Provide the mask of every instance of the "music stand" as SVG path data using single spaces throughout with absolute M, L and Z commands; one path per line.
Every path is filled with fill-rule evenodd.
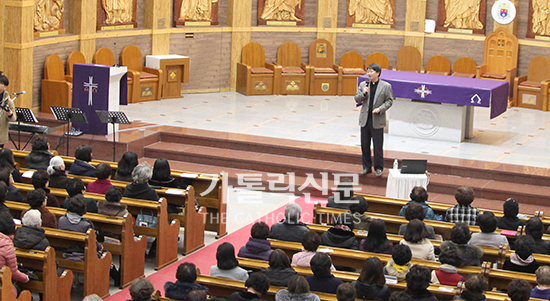
M 51 110 L 57 120 L 67 121 L 67 130 L 64 134 L 67 138 L 67 150 L 66 155 L 69 156 L 69 148 L 70 136 L 77 136 L 82 135 L 82 131 L 72 130 L 71 127 L 71 123 L 77 122 L 78 123 L 88 123 L 86 116 L 79 108 L 71 108 L 67 107 L 51 106 Z M 59 147 L 60 143 L 56 146 Z
M 108 111 L 96 110 L 96 113 L 102 123 L 111 123 L 113 128 L 113 162 L 116 162 L 116 156 L 115 158 L 116 148 L 115 123 L 116 124 L 131 124 L 124 112 L 118 111 Z
M 18 151 L 19 149 L 20 151 L 21 137 L 20 139 L 21 126 L 21 122 L 30 123 L 38 123 L 38 121 L 30 108 L 22 108 L 16 107 L 16 111 L 18 130 L 18 144 L 16 145 L 11 136 L 11 134 L 9 137 L 12 142 Z M 27 142 L 23 148 L 23 151 L 26 147 L 32 140 L 36 134 L 36 132 L 32 132 L 30 138 Z

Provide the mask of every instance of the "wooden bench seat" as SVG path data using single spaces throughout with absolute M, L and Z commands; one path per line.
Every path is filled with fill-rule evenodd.
M 18 263 L 22 263 L 24 267 L 34 271 L 40 271 L 34 273 L 41 279 L 37 281 L 32 280 L 26 283 L 18 283 L 19 287 L 30 291 L 42 293 L 43 301 L 71 301 L 71 292 L 73 281 L 73 274 L 71 270 L 67 270 L 63 271 L 62 275 L 58 276 L 57 272 L 56 255 L 54 248 L 50 246 L 43 251 L 20 249 L 16 248 L 16 255 Z
M 22 291 L 17 299 L 14 295 L 12 280 L 12 272 L 8 266 L 5 266 L 0 269 L 1 288 L 0 286 L 0 300 L 7 301 L 32 301 L 32 297 L 31 293 L 27 290 Z

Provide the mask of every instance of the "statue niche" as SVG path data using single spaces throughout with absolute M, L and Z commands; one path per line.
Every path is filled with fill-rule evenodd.
M 394 28 L 395 26 L 394 22 L 395 10 L 395 0 L 348 0 L 347 23 L 347 27 L 360 27 L 383 28 Z
M 101 30 L 124 29 L 137 27 L 136 14 L 136 10 L 137 0 L 98 0 L 97 5 L 97 30 Z
M 304 26 L 305 0 L 258 0 L 258 25 L 273 25 L 288 26 L 297 25 Z
M 38 0 L 36 3 L 36 7 L 34 19 L 34 29 L 36 37 L 60 34 L 64 34 L 65 30 L 63 29 L 64 9 L 64 0 Z
M 529 7 L 528 21 L 528 25 L 526 37 L 529 38 L 548 40 L 550 39 L 550 3 L 546 0 L 530 0 Z
M 204 26 L 217 25 L 219 24 L 218 17 L 218 4 L 219 0 L 174 0 L 174 13 L 173 18 L 174 22 L 174 26 L 180 25 L 191 26 Z
M 439 0 L 439 4 L 437 26 L 437 31 L 443 31 L 472 34 L 485 34 L 485 28 L 486 0 Z

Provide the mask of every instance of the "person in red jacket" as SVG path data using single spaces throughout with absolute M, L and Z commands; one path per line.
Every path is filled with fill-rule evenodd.
M 464 277 L 457 273 L 457 267 L 461 265 L 460 259 L 458 255 L 458 250 L 456 245 L 448 244 L 441 248 L 441 253 L 439 257 L 439 261 L 441 262 L 441 266 L 439 270 L 433 270 L 432 275 L 431 282 L 435 284 L 439 284 L 453 286 L 457 286 L 458 283 L 464 279 Z

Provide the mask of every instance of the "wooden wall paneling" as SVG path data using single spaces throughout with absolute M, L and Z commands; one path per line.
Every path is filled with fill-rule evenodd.
M 407 9 L 406 6 L 407 0 L 396 0 L 395 3 L 396 3 L 395 14 L 394 22 L 396 31 L 397 30 L 405 30 L 406 16 Z
M 423 58 L 424 50 L 424 26 L 426 15 L 426 0 L 407 0 L 407 10 L 405 28 L 405 37 L 404 46 L 413 46 L 417 48 L 420 52 Z
M 334 32 L 325 31 L 325 29 L 332 29 L 337 27 L 338 15 L 338 0 L 319 0 L 317 6 L 317 30 L 318 28 L 317 37 L 319 39 L 325 39 L 329 41 L 334 48 L 336 48 L 336 33 Z
M 0 56 L 1 54 L 0 61 L 0 70 L 4 70 L 4 58 L 6 57 L 5 50 L 4 39 L 5 35 L 4 32 L 5 26 L 4 24 L 7 19 L 5 15 L 5 1 L 0 1 L 0 16 L 2 17 L 2 21 L 0 21 Z
M 483 57 L 484 39 L 479 35 L 477 40 L 467 39 L 455 39 L 450 43 L 449 39 L 441 38 L 432 38 L 427 36 L 424 41 L 424 53 L 423 64 L 425 66 L 428 59 L 436 55 L 441 55 L 446 57 L 452 64 L 461 57 L 470 57 L 479 65 L 483 62 Z
M 171 13 L 170 6 L 165 4 L 167 2 L 160 0 L 144 0 L 144 27 L 152 29 L 151 44 L 151 54 L 156 55 L 165 54 L 169 54 L 170 48 L 170 33 L 161 30 L 168 28 L 171 23 Z
M 251 26 L 252 14 L 252 0 L 228 0 L 227 21 L 228 25 L 234 29 L 241 28 L 248 28 Z M 230 77 L 229 86 L 232 92 L 236 90 L 236 62 L 240 62 L 242 49 L 244 46 L 250 42 L 250 30 L 246 31 L 233 31 L 231 35 L 231 56 Z
M 521 1 L 517 2 L 514 3 L 516 3 L 517 11 L 517 25 L 516 36 L 519 38 L 525 38 L 527 33 L 528 27 L 529 15 L 529 11 L 530 5 L 529 1 Z

